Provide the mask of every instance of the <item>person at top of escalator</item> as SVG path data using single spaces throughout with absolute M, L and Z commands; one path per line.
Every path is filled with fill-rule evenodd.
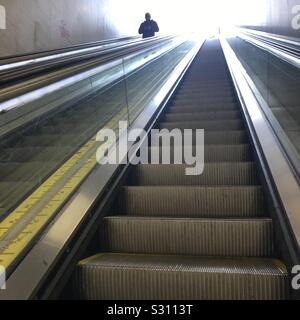
M 146 13 L 145 18 L 146 19 L 140 26 L 139 30 L 139 34 L 143 34 L 143 38 L 147 38 L 155 36 L 155 33 L 160 31 L 157 23 L 153 20 L 152 21 L 150 13 Z

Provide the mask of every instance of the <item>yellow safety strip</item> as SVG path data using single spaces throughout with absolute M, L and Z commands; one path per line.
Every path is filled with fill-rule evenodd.
M 8 269 L 16 259 L 34 238 L 38 233 L 52 218 L 73 192 L 97 164 L 95 152 L 97 145 L 96 136 L 94 136 L 67 161 L 25 200 L 6 218 L 0 224 L 0 265 Z M 103 127 L 113 129 L 117 128 L 118 122 L 123 119 L 127 114 L 126 108 L 121 111 L 109 122 Z M 80 163 L 80 161 L 83 161 L 79 168 L 60 186 L 58 186 L 60 182 L 64 180 L 70 171 Z M 99 146 L 98 152 L 105 154 L 107 148 Z M 39 204 L 41 207 L 36 213 L 31 216 L 32 212 Z M 49 198 L 50 192 L 54 193 Z

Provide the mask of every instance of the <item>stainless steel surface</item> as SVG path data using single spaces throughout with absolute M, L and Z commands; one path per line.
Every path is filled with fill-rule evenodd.
M 251 33 L 244 32 L 240 28 L 240 32 L 238 34 L 239 37 L 265 50 L 283 60 L 298 68 L 300 68 L 300 56 L 297 56 L 290 53 L 282 49 L 268 44 L 258 39 L 251 37 Z M 300 43 L 294 42 L 293 41 L 293 45 L 297 45 L 298 49 L 299 51 L 300 49 Z
M 297 180 L 292 171 L 290 165 L 285 156 L 275 135 L 249 85 L 250 83 L 252 88 L 255 86 L 225 39 L 221 39 L 222 46 L 230 69 L 234 78 L 241 95 L 245 103 L 246 110 L 245 111 L 249 116 L 251 120 L 259 141 L 279 195 L 295 238 L 300 246 L 300 187 Z
M 284 36 L 276 34 L 259 31 L 247 28 L 236 28 L 236 30 L 247 33 L 263 37 L 267 39 L 274 40 L 280 43 L 297 47 L 300 47 L 300 38 L 299 38 Z
M 18 55 L 7 57 L 0 58 L 0 71 L 11 69 L 26 65 L 31 65 L 35 63 L 41 62 L 48 61 L 58 58 L 65 57 L 75 54 L 88 52 L 90 50 L 103 49 L 112 47 L 118 44 L 127 43 L 133 41 L 138 41 L 139 37 L 123 37 L 125 38 L 120 38 L 103 41 L 82 44 L 69 47 L 63 49 L 51 50 L 39 52 L 35 52 L 22 55 Z
M 33 82 L 38 83 L 41 87 L 41 77 L 46 74 L 49 83 L 53 75 L 53 69 L 57 79 L 61 70 L 65 71 L 65 76 L 70 74 L 70 70 L 86 70 L 90 68 L 96 67 L 103 61 L 119 57 L 127 50 L 129 54 L 139 47 L 142 49 L 147 47 L 164 40 L 172 39 L 172 36 L 165 36 L 148 39 L 145 42 L 141 39 L 128 40 L 124 41 L 119 40 L 114 43 L 112 41 L 107 44 L 101 45 L 94 47 L 88 44 L 86 47 L 80 45 L 81 49 L 73 49 L 65 50 L 61 53 L 44 55 L 41 54 L 41 57 L 31 58 L 27 60 L 26 56 L 22 59 L 17 59 L 17 61 L 0 66 L 0 73 L 1 95 L 1 100 L 8 100 L 3 97 L 4 92 L 7 96 L 10 88 L 15 89 L 20 86 L 20 81 L 26 82 L 21 85 L 25 85 Z M 16 82 L 19 86 L 13 86 Z M 35 75 L 38 79 L 33 79 Z M 20 94 L 15 92 L 15 95 Z
M 89 212 L 98 197 L 104 190 L 118 166 L 97 166 L 65 206 L 56 219 L 48 228 L 42 237 L 30 251 L 9 278 L 7 282 L 7 290 L 0 292 L 0 299 L 29 299 L 34 296 L 43 281 L 47 276 L 54 264 L 61 255 L 63 250 L 67 248 L 70 241 L 73 237 L 75 232 L 82 222 L 89 218 Z M 177 80 L 185 70 L 202 45 L 203 41 L 200 41 L 186 56 L 174 70 L 166 82 L 152 100 L 146 105 L 144 110 L 133 124 L 132 128 L 145 128 L 150 120 L 157 112 L 159 107 L 166 96 L 172 89 Z M 125 137 L 121 136 L 118 143 L 120 144 L 124 141 Z M 27 273 L 32 276 L 26 278 Z M 138 144 L 133 147 L 138 149 Z

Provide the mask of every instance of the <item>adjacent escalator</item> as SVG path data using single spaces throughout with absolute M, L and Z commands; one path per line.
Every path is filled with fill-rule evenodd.
M 74 297 L 81 299 L 184 299 L 285 299 L 289 297 L 288 272 L 276 249 L 274 235 L 274 226 L 269 214 L 265 194 L 258 175 L 258 168 L 226 64 L 219 41 L 215 40 L 206 42 L 195 59 L 158 125 L 159 129 L 205 129 L 205 172 L 199 176 L 185 176 L 185 165 L 140 165 L 132 167 L 127 183 L 121 187 L 114 205 L 101 224 L 99 236 L 99 253 L 80 262 L 77 267 L 72 281 Z

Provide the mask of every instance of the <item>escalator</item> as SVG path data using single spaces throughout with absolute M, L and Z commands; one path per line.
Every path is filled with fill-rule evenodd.
M 72 296 L 77 299 L 122 300 L 152 300 L 261 299 L 289 299 L 289 276 L 276 244 L 274 225 L 267 205 L 266 194 L 259 177 L 259 171 L 254 152 L 234 90 L 219 40 L 207 41 L 195 59 L 157 125 L 158 129 L 205 129 L 205 172 L 199 176 L 185 176 L 185 165 L 144 165 L 132 166 L 126 182 L 120 189 L 114 203 L 101 224 L 95 254 L 80 261 L 77 266 L 72 281 Z

